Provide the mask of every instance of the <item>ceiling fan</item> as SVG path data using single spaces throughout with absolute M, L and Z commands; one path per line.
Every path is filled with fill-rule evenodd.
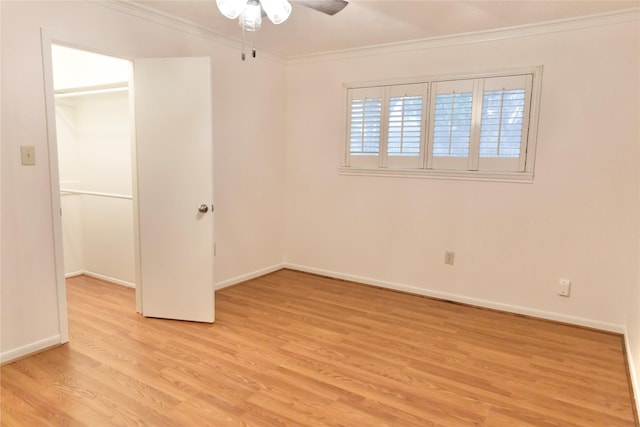
M 348 2 L 344 0 L 293 0 L 295 4 L 297 4 L 313 9 L 331 16 L 339 12 L 347 6 Z
M 228 18 L 233 19 L 239 18 L 239 24 L 242 28 L 242 48 L 241 59 L 244 61 L 246 57 L 244 50 L 244 35 L 245 31 L 255 32 L 262 26 L 262 18 L 266 15 L 273 24 L 280 24 L 288 19 L 291 13 L 292 9 L 291 3 L 287 0 L 216 0 L 218 8 L 223 15 Z M 321 12 L 330 15 L 334 15 L 346 7 L 348 2 L 344 0 L 290 0 L 295 3 Z M 256 58 L 256 50 L 254 46 L 252 49 L 252 56 Z
M 243 30 L 250 31 L 256 31 L 261 27 L 262 19 L 265 15 L 275 24 L 279 24 L 287 20 L 291 13 L 292 9 L 291 3 L 286 0 L 216 0 L 217 5 L 221 13 L 228 18 L 233 19 L 239 18 L 239 23 Z M 328 15 L 334 15 L 346 7 L 348 2 L 344 0 L 290 0 L 297 4 L 319 11 Z

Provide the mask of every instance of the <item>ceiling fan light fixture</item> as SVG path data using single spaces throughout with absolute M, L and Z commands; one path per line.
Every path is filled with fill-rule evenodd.
M 275 24 L 280 24 L 287 20 L 291 14 L 292 8 L 291 4 L 286 0 L 261 0 L 260 2 L 265 12 L 270 20 Z
M 239 17 L 244 10 L 247 4 L 247 0 L 216 0 L 216 3 L 221 13 L 226 17 L 230 19 L 234 19 Z
M 239 25 L 247 31 L 256 31 L 261 28 L 262 20 L 262 11 L 260 3 L 258 0 L 248 0 L 245 7 L 243 12 L 240 15 Z

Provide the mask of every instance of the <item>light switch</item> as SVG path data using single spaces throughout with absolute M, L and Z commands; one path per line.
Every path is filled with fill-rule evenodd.
M 35 165 L 35 147 L 33 146 L 28 146 L 22 145 L 21 148 L 21 164 L 27 166 Z

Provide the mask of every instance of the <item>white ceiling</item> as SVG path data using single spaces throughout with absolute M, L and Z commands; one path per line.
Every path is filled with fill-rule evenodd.
M 293 3 L 293 12 L 287 21 L 277 26 L 265 19 L 262 27 L 257 33 L 247 33 L 247 39 L 253 41 L 258 49 L 288 58 L 304 55 L 416 40 L 552 21 L 605 13 L 640 7 L 640 0 L 628 1 L 607 0 L 603 1 L 572 0 L 568 1 L 542 0 L 471 1 L 391 0 L 349 0 L 349 5 L 335 16 L 329 16 Z M 226 19 L 218 10 L 214 0 L 149 1 L 140 0 L 136 3 L 191 22 L 232 39 L 241 40 L 242 32 L 236 20 Z

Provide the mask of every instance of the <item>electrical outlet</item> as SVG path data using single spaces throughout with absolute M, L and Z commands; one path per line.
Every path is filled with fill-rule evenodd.
M 570 296 L 571 284 L 571 280 L 569 279 L 559 279 L 557 287 L 557 294 L 561 296 L 568 297 Z
M 444 262 L 445 264 L 452 265 L 454 264 L 455 252 L 447 251 L 445 253 Z

